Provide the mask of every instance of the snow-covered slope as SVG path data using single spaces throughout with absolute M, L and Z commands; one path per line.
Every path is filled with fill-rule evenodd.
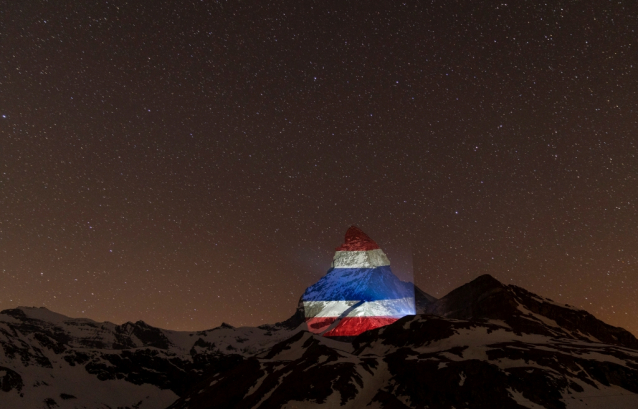
M 428 299 L 425 305 L 428 314 L 406 316 L 389 325 L 359 334 L 352 342 L 344 342 L 306 331 L 304 310 L 301 305 L 290 319 L 278 324 L 253 328 L 234 328 L 226 325 L 204 332 L 181 332 L 158 329 L 139 321 L 122 325 L 69 318 L 42 308 L 19 308 L 0 312 L 0 408 L 169 408 L 176 409 L 233 408 L 492 408 L 551 408 L 564 409 L 607 408 L 634 409 L 638 407 L 638 341 L 630 332 L 605 324 L 586 312 L 536 295 L 518 287 L 505 285 L 489 276 L 482 276 L 438 300 Z
M 407 316 L 390 325 L 363 333 L 354 339 L 351 350 L 324 337 L 303 331 L 227 371 L 211 375 L 200 382 L 169 408 L 173 409 L 236 408 L 454 408 L 638 408 L 638 349 L 633 346 L 637 339 L 622 329 L 608 326 L 584 311 L 561 305 L 515 287 L 506 286 L 489 276 L 484 276 L 452 292 L 433 307 L 441 316 L 427 315 Z M 578 317 L 584 325 L 581 334 L 560 324 L 572 325 Z M 458 314 L 466 315 L 465 319 L 448 318 Z
M 108 322 L 100 323 L 87 319 L 72 319 L 45 309 L 21 307 L 0 312 L 0 408 L 127 408 L 164 408 L 173 402 L 203 375 L 228 368 L 292 335 L 300 321 L 292 318 L 287 323 L 257 328 L 236 328 L 226 325 L 207 331 L 187 332 L 164 330 L 150 326 L 141 321 L 117 325 Z

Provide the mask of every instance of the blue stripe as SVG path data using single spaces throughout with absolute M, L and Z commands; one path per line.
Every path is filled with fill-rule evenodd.
M 393 274 L 389 266 L 382 266 L 374 268 L 333 268 L 315 284 L 307 288 L 301 301 L 371 301 L 402 298 L 414 298 L 414 284 L 400 280 Z

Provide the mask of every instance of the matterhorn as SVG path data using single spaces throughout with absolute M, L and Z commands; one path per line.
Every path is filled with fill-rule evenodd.
M 372 239 L 356 226 L 351 226 L 346 232 L 345 243 L 337 248 L 332 264 L 326 275 L 313 285 L 307 288 L 300 301 L 308 328 L 311 332 L 328 337 L 336 338 L 357 336 L 363 332 L 388 325 L 407 315 L 414 315 L 416 311 L 415 290 L 419 297 L 420 304 L 431 302 L 436 299 L 418 290 L 412 283 L 402 281 L 391 272 L 389 258 Z

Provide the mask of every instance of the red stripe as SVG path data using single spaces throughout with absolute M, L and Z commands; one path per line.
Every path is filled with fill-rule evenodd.
M 309 331 L 314 333 L 319 334 L 325 330 L 333 323 L 334 323 L 337 317 L 313 317 L 311 318 L 306 318 L 306 322 L 308 326 Z
M 379 249 L 379 247 L 376 242 L 375 242 L 361 230 L 355 226 L 351 226 L 346 233 L 345 238 L 345 243 L 336 249 L 336 251 L 367 251 L 377 249 Z
M 346 317 L 341 319 L 337 326 L 323 335 L 327 337 L 346 336 L 356 336 L 366 331 L 385 326 L 396 322 L 399 318 L 385 317 Z

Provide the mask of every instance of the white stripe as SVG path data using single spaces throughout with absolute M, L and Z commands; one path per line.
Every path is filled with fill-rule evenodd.
M 415 299 L 411 297 L 381 300 L 364 302 L 355 308 L 346 315 L 348 317 L 382 317 L 386 316 L 391 317 L 399 317 L 415 314 Z M 360 302 L 358 301 L 303 301 L 305 315 L 307 318 L 320 317 L 340 317 L 347 310 Z
M 336 251 L 332 265 L 333 268 L 373 268 L 383 266 L 390 266 L 390 261 L 381 249 L 374 249 L 376 250 L 362 251 Z
M 309 318 L 312 317 L 340 317 L 345 311 L 358 303 L 358 301 L 303 301 L 305 316 Z

